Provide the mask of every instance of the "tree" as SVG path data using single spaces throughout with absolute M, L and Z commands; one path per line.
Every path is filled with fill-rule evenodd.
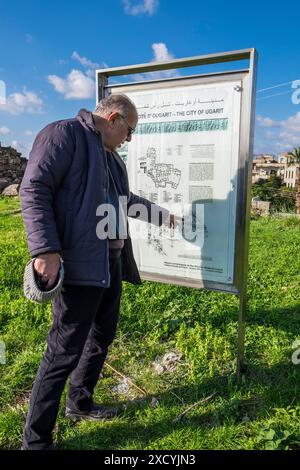
M 288 166 L 293 165 L 299 165 L 300 163 L 300 147 L 296 148 L 295 148 L 293 152 L 289 152 L 287 156 L 287 164 Z M 298 180 L 296 198 L 296 213 L 300 215 L 300 176 L 298 173 Z
M 272 174 L 269 179 L 259 179 L 252 187 L 252 198 L 257 196 L 263 201 L 267 201 L 271 203 L 271 210 L 281 212 L 290 212 L 295 210 L 295 188 L 287 188 L 283 186 L 281 177 L 274 174 Z

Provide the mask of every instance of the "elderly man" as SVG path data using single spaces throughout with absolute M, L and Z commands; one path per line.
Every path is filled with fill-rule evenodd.
M 109 347 L 115 335 L 119 313 L 122 279 L 134 283 L 141 283 L 129 236 L 120 236 L 118 223 L 113 237 L 99 237 L 96 228 L 99 218 L 96 214 L 98 207 L 109 202 L 118 212 L 120 208 L 119 196 L 127 197 L 127 209 L 136 204 L 142 204 L 146 209 L 146 220 L 151 223 L 151 213 L 158 213 L 157 224 L 174 225 L 174 216 L 149 201 L 130 193 L 125 165 L 115 150 L 126 141 L 130 142 L 138 120 L 137 112 L 134 103 L 123 95 L 112 95 L 101 100 L 93 113 L 82 109 L 76 118 L 51 123 L 39 133 L 34 143 L 20 190 L 23 218 L 26 230 L 30 255 L 35 258 L 34 267 L 39 278 L 50 288 L 55 284 L 60 266 L 60 257 L 64 260 L 65 278 L 62 292 L 53 302 L 53 323 L 47 337 L 47 348 L 39 368 L 32 390 L 29 410 L 24 431 L 23 448 L 35 450 L 52 448 L 52 434 L 59 408 L 60 398 L 67 380 L 70 376 L 67 399 L 66 416 L 72 420 L 85 419 L 96 420 L 114 418 L 118 413 L 117 409 L 104 407 L 93 402 L 93 392 L 103 366 Z

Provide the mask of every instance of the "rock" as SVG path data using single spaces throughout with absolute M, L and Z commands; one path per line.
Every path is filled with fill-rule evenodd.
M 157 398 L 153 397 L 151 401 L 150 406 L 151 408 L 155 408 L 159 406 L 159 402 Z
M 2 196 L 18 196 L 18 192 L 19 184 L 13 184 L 8 186 L 7 186 L 2 193 Z
M 157 362 L 153 362 L 152 365 L 153 368 L 155 373 L 159 375 L 163 373 L 165 369 L 164 368 L 161 364 Z
M 175 352 L 172 352 L 165 354 L 162 359 L 162 364 L 166 370 L 171 372 L 175 370 L 178 362 L 180 359 L 182 355 L 179 353 Z
M 255 211 L 259 213 L 259 215 L 267 215 L 270 213 L 270 209 L 271 203 L 268 201 L 262 201 L 252 200 L 251 209 L 253 211 Z
M 128 380 L 124 379 L 123 380 L 119 380 L 119 384 L 111 388 L 112 392 L 118 394 L 124 395 L 127 397 L 129 397 L 130 391 L 130 384 Z
M 20 183 L 23 177 L 28 161 L 26 158 L 22 158 L 20 153 L 11 147 L 2 147 L 0 142 L 0 181 L 7 180 L 8 183 L 4 182 L 0 183 L 0 193 L 7 186 L 11 184 L 15 184 Z
M 182 354 L 178 352 L 170 352 L 165 354 L 162 358 L 157 358 L 155 362 L 152 363 L 152 366 L 155 372 L 159 375 L 166 371 L 169 372 L 173 372 L 176 370 L 177 364 L 181 358 Z
M 8 180 L 4 178 L 0 178 L 0 192 L 2 192 L 4 188 L 5 188 L 10 185 L 10 184 L 9 180 Z

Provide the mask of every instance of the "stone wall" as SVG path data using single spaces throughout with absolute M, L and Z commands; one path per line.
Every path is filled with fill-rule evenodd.
M 6 187 L 12 184 L 20 184 L 24 174 L 28 160 L 26 158 L 22 158 L 20 153 L 11 147 L 2 147 L 0 143 L 0 193 Z
M 269 201 L 260 201 L 252 200 L 251 209 L 253 215 L 258 215 L 265 216 L 270 214 L 270 205 L 271 205 Z

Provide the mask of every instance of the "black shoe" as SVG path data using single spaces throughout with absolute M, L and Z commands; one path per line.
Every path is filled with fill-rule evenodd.
M 66 407 L 65 417 L 69 419 L 74 422 L 84 419 L 84 420 L 99 421 L 108 420 L 112 419 L 116 417 L 120 414 L 120 410 L 116 408 L 110 408 L 100 405 L 93 403 L 90 410 L 86 411 L 74 410 Z
M 51 450 L 55 450 L 55 447 L 52 445 L 48 445 L 40 449 L 32 449 L 25 447 L 22 445 L 20 449 L 21 450 L 48 450 L 46 451 Z

